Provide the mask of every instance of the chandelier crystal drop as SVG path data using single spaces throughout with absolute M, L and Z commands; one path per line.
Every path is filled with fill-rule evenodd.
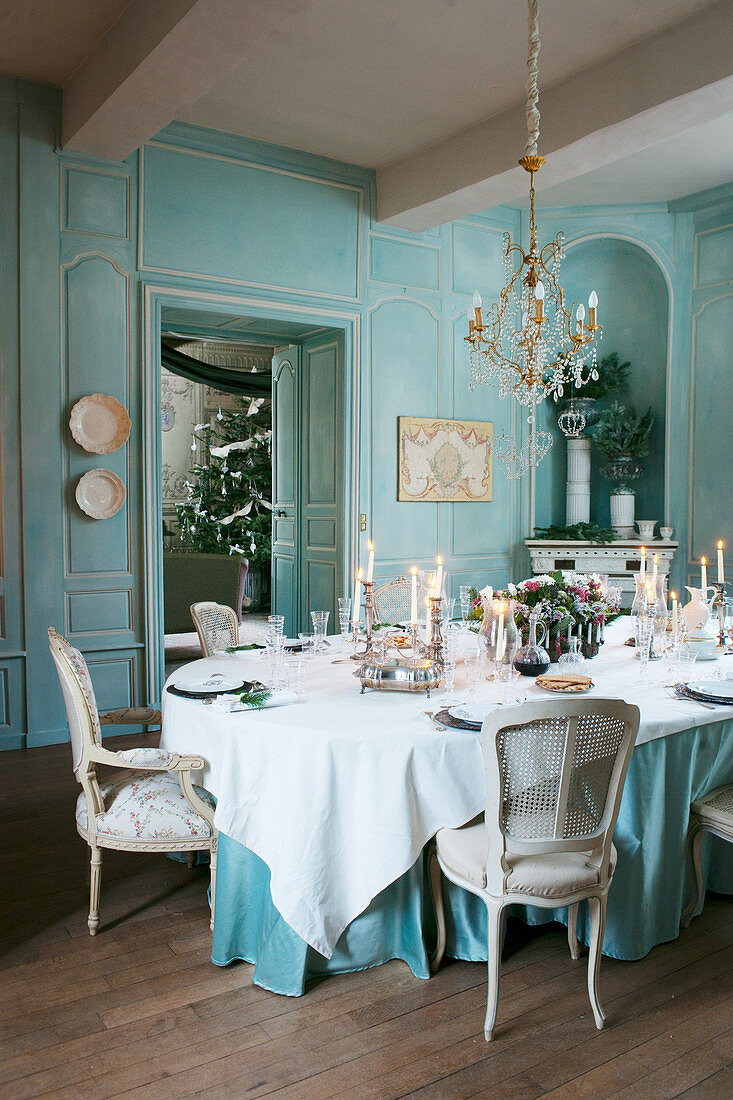
M 598 296 L 593 290 L 588 299 L 588 314 L 583 303 L 573 302 L 569 307 L 558 276 L 564 255 L 564 234 L 539 247 L 535 211 L 535 175 L 546 161 L 537 151 L 540 124 L 537 57 L 540 49 L 538 0 L 528 0 L 528 23 L 529 41 L 526 114 L 528 135 L 524 156 L 517 162 L 530 174 L 530 237 L 528 251 L 504 233 L 504 289 L 484 320 L 482 300 L 477 290 L 468 317 L 469 333 L 465 339 L 470 349 L 470 387 L 487 382 L 496 386 L 501 397 L 511 396 L 524 406 L 534 406 L 550 395 L 555 399 L 570 398 L 589 380 L 598 378 L 596 348 L 603 331 L 597 320 Z M 533 466 L 546 454 L 548 446 L 528 446 L 527 464 Z M 537 434 L 533 417 L 530 435 Z

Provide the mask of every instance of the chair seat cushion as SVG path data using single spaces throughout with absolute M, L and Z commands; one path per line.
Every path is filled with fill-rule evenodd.
M 559 898 L 599 884 L 599 872 L 585 853 L 569 852 L 554 852 L 550 854 L 521 854 L 506 852 L 507 869 L 505 893 L 531 895 L 536 897 Z M 435 839 L 440 862 L 449 870 L 480 889 L 485 889 L 487 884 L 486 865 L 488 853 L 488 836 L 482 815 L 458 829 L 440 829 Z M 611 860 L 611 874 L 616 865 L 616 850 L 612 845 Z
M 177 776 L 166 773 L 144 773 L 127 770 L 123 770 L 99 783 L 106 811 L 96 815 L 95 823 L 97 834 L 141 843 L 207 839 L 211 834 L 210 826 L 190 805 L 183 794 Z M 88 825 L 87 795 L 82 791 L 77 800 L 75 817 L 80 831 L 86 835 Z M 216 806 L 213 796 L 203 788 L 194 786 L 195 793 L 212 809 Z

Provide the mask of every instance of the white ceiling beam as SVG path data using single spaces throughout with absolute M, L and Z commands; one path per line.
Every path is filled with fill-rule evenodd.
M 63 148 L 122 161 L 188 107 L 241 61 L 246 51 L 276 33 L 280 23 L 311 5 L 310 0 L 209 0 L 134 0 L 63 88 L 62 137 Z
M 696 15 L 613 56 L 541 92 L 540 106 L 542 117 L 539 149 L 549 160 L 536 178 L 537 191 L 576 177 L 637 152 L 697 124 L 717 118 L 733 108 L 733 3 L 723 0 Z M 523 102 L 376 173 L 379 221 L 417 232 L 528 195 L 528 176 L 516 163 L 524 148 L 526 127 Z

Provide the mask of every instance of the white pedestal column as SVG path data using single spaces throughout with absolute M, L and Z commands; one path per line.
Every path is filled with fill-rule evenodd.
M 590 521 L 590 486 L 591 468 L 590 449 L 591 439 L 580 437 L 567 438 L 566 523 L 569 526 Z

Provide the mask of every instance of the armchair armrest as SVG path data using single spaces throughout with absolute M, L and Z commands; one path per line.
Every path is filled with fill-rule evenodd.
M 193 755 L 181 755 L 156 748 L 142 747 L 123 750 L 115 752 L 100 746 L 96 746 L 88 752 L 88 760 L 101 764 L 105 764 L 115 767 L 144 771 L 165 771 L 186 772 L 202 770 L 207 763 L 202 757 Z
M 99 714 L 100 725 L 121 724 L 130 724 L 141 725 L 160 724 L 162 719 L 161 712 L 151 707 L 134 707 L 115 710 Z

